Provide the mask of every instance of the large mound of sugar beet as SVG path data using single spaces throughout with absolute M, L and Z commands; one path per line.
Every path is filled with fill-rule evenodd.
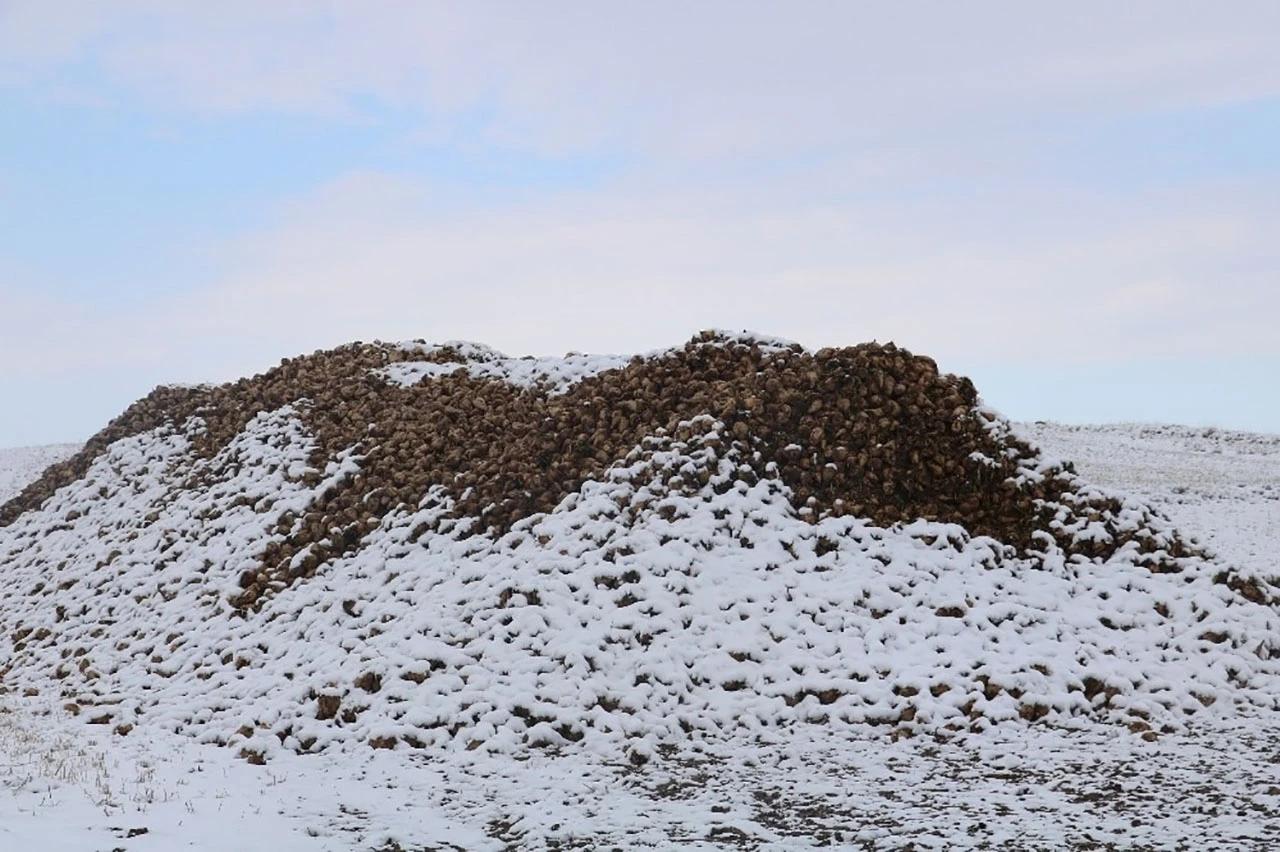
M 1019 463 L 1035 455 L 1030 448 L 989 425 L 994 416 L 982 410 L 970 380 L 939 372 L 934 361 L 884 343 L 810 352 L 705 332 L 681 348 L 632 360 L 624 366 L 587 377 L 560 391 L 457 372 L 425 378 L 410 388 L 387 380 L 376 371 L 394 362 L 424 359 L 423 352 L 400 346 L 358 343 L 289 360 L 263 374 L 217 387 L 161 387 L 129 408 L 68 461 L 54 466 L 0 511 L 1 527 L 83 475 L 94 458 L 119 438 L 200 417 L 206 426 L 196 442 L 200 453 L 214 455 L 258 413 L 293 404 L 317 440 L 317 465 L 350 448 L 362 456 L 359 473 L 315 502 L 298 524 L 289 519 L 286 539 L 266 546 L 260 571 L 244 573 L 237 606 L 252 607 L 272 581 L 293 582 L 310 575 L 333 554 L 352 551 L 389 510 L 416 505 L 434 485 L 454 495 L 458 515 L 480 519 L 475 531 L 503 531 L 524 517 L 548 511 L 647 437 L 701 414 L 712 414 L 750 453 L 755 476 L 778 476 L 792 489 L 797 510 L 811 515 L 852 514 L 886 525 L 923 519 L 956 523 L 1025 551 L 1040 547 L 1033 533 L 1051 529 L 1041 500 L 1058 501 L 1072 477 L 1056 467 L 1043 477 L 1018 477 Z M 1092 558 L 1109 556 L 1131 536 L 1079 542 L 1056 535 L 1060 547 Z M 463 354 L 446 346 L 424 357 L 439 363 L 464 362 Z M 1102 500 L 1092 511 L 1107 516 L 1119 507 Z M 1171 558 L 1183 555 L 1178 543 L 1165 550 Z M 306 559 L 295 561 L 292 556 L 310 546 Z

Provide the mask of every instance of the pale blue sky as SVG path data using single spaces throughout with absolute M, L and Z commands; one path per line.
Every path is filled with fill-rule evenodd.
M 702 327 L 750 328 L 817 346 L 892 339 L 973 377 L 989 402 L 1013 417 L 1075 421 L 1166 420 L 1280 432 L 1280 60 L 1274 49 L 1280 5 L 1268 3 L 1009 4 L 863 3 L 547 4 L 535 14 L 507 4 L 284 2 L 191 3 L 0 0 L 0 446 L 84 439 L 157 382 L 227 380 L 295 354 L 356 339 L 475 338 L 515 354 L 647 350 L 680 342 Z

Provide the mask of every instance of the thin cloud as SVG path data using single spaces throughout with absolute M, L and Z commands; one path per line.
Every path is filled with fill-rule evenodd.
M 355 5 L 235 0 L 218 4 L 127 2 L 105 6 L 88 0 L 53 5 L 35 0 L 9 0 L 0 16 L 0 52 L 8 67 L 37 75 L 55 60 L 87 62 L 113 82 L 173 108 L 211 111 L 289 110 L 342 116 L 363 98 L 420 111 L 425 129 L 450 130 L 450 116 L 484 107 L 486 139 L 558 153 L 609 144 L 668 157 L 733 158 L 822 150 L 966 124 L 975 126 L 1087 116 L 1119 110 L 1192 108 L 1280 93 L 1280 61 L 1270 35 L 1280 29 L 1280 6 L 1266 2 L 1213 7 L 1191 2 L 1148 4 L 1079 3 L 1066 7 L 1001 3 L 955 5 L 927 3 L 647 4 L 626 6 L 562 3 L 541 6 L 537 14 L 514 14 L 508 5 L 372 2 Z

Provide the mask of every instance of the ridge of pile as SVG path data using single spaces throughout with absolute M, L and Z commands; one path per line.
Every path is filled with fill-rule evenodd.
M 487 347 L 458 343 L 441 346 L 357 344 L 286 361 L 265 374 L 218 387 L 162 387 L 132 406 L 67 462 L 55 466 L 0 510 L 0 525 L 8 524 L 84 474 L 91 462 L 116 440 L 159 428 L 200 422 L 193 442 L 201 458 L 212 458 L 257 415 L 292 405 L 318 444 L 304 478 L 313 485 L 322 465 L 344 453 L 358 458 L 357 469 L 334 483 L 299 514 L 284 517 L 255 571 L 246 574 L 236 606 L 253 607 L 267 591 L 309 577 L 334 556 L 357 549 L 387 511 L 414 506 L 436 485 L 451 492 L 458 516 L 479 518 L 474 530 L 504 531 L 521 518 L 548 511 L 643 440 L 704 413 L 718 418 L 731 438 L 748 444 L 755 476 L 779 475 L 802 513 L 863 516 L 883 526 L 920 519 L 954 522 L 1027 551 L 1041 549 L 1044 534 L 1082 555 L 1105 558 L 1132 539 L 1155 570 L 1170 568 L 1190 550 L 1176 534 L 1158 535 L 1145 525 L 1120 529 L 1118 501 L 1075 490 L 1069 465 L 1047 465 L 979 405 L 970 380 L 940 373 L 933 361 L 886 343 L 807 352 L 798 345 L 706 331 L 683 347 L 634 358 L 506 359 Z
M 0 511 L 0 617 L 5 681 L 60 691 L 73 711 L 125 733 L 136 723 L 160 724 L 261 757 L 280 747 L 306 751 L 341 742 L 507 751 L 534 746 L 592 748 L 642 761 L 658 746 L 681 739 L 787 736 L 805 723 L 917 731 L 968 730 L 1014 719 L 1062 724 L 1101 718 L 1141 731 L 1176 730 L 1193 716 L 1276 709 L 1280 626 L 1268 581 L 1210 562 L 1147 506 L 1088 486 L 1065 464 L 1044 458 L 979 401 L 972 384 L 888 343 L 809 352 L 787 342 L 706 332 L 682 347 L 633 358 L 509 359 L 478 345 L 354 345 L 285 362 L 266 374 L 217 388 L 159 388 Z

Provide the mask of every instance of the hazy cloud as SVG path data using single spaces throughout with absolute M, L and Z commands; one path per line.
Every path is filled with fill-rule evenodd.
M 424 128 L 447 137 L 459 115 L 478 116 L 487 136 L 514 146 L 559 151 L 606 144 L 671 156 L 719 158 L 836 150 L 843 145 L 962 125 L 978 126 L 1117 110 L 1205 106 L 1280 93 L 1280 55 L 1274 50 L 1280 7 L 1270 2 L 1192 2 L 1078 3 L 1058 7 L 1011 2 L 949 3 L 549 3 L 529 15 L 503 3 L 339 2 L 228 0 L 216 4 L 130 0 L 120 2 L 8 0 L 0 8 L 0 53 L 9 72 L 38 79 L 51 60 L 83 62 L 114 82 L 161 103 L 192 110 L 298 110 L 337 114 L 357 110 L 361 97 L 422 112 Z
M 561 354 L 565 349 L 630 352 L 680 341 L 702 326 L 763 329 L 818 345 L 887 338 L 941 357 L 1084 362 L 1131 358 L 1204 357 L 1278 352 L 1270 321 L 1280 313 L 1280 295 L 1264 281 L 1268 269 L 1280 268 L 1280 250 L 1269 237 L 1276 210 L 1244 202 L 1217 211 L 1207 198 L 1187 198 L 1154 218 L 1147 210 L 1168 197 L 1090 205 L 1091 224 L 1055 232 L 1049 220 L 1010 243 L 998 230 L 951 235 L 946 223 L 963 212 L 948 202 L 778 209 L 766 199 L 579 195 L 451 217 L 434 210 L 431 186 L 417 186 L 417 202 L 404 182 L 371 175 L 346 179 L 305 203 L 293 202 L 277 228 L 222 247 L 222 261 L 235 271 L 213 287 L 158 307 L 147 323 L 173 336 L 171 347 L 205 346 L 201 362 L 220 362 L 220 373 L 266 364 L 242 362 L 340 343 L 346 340 L 475 337 L 515 353 Z M 1238 269 L 1226 279 L 1217 270 Z

